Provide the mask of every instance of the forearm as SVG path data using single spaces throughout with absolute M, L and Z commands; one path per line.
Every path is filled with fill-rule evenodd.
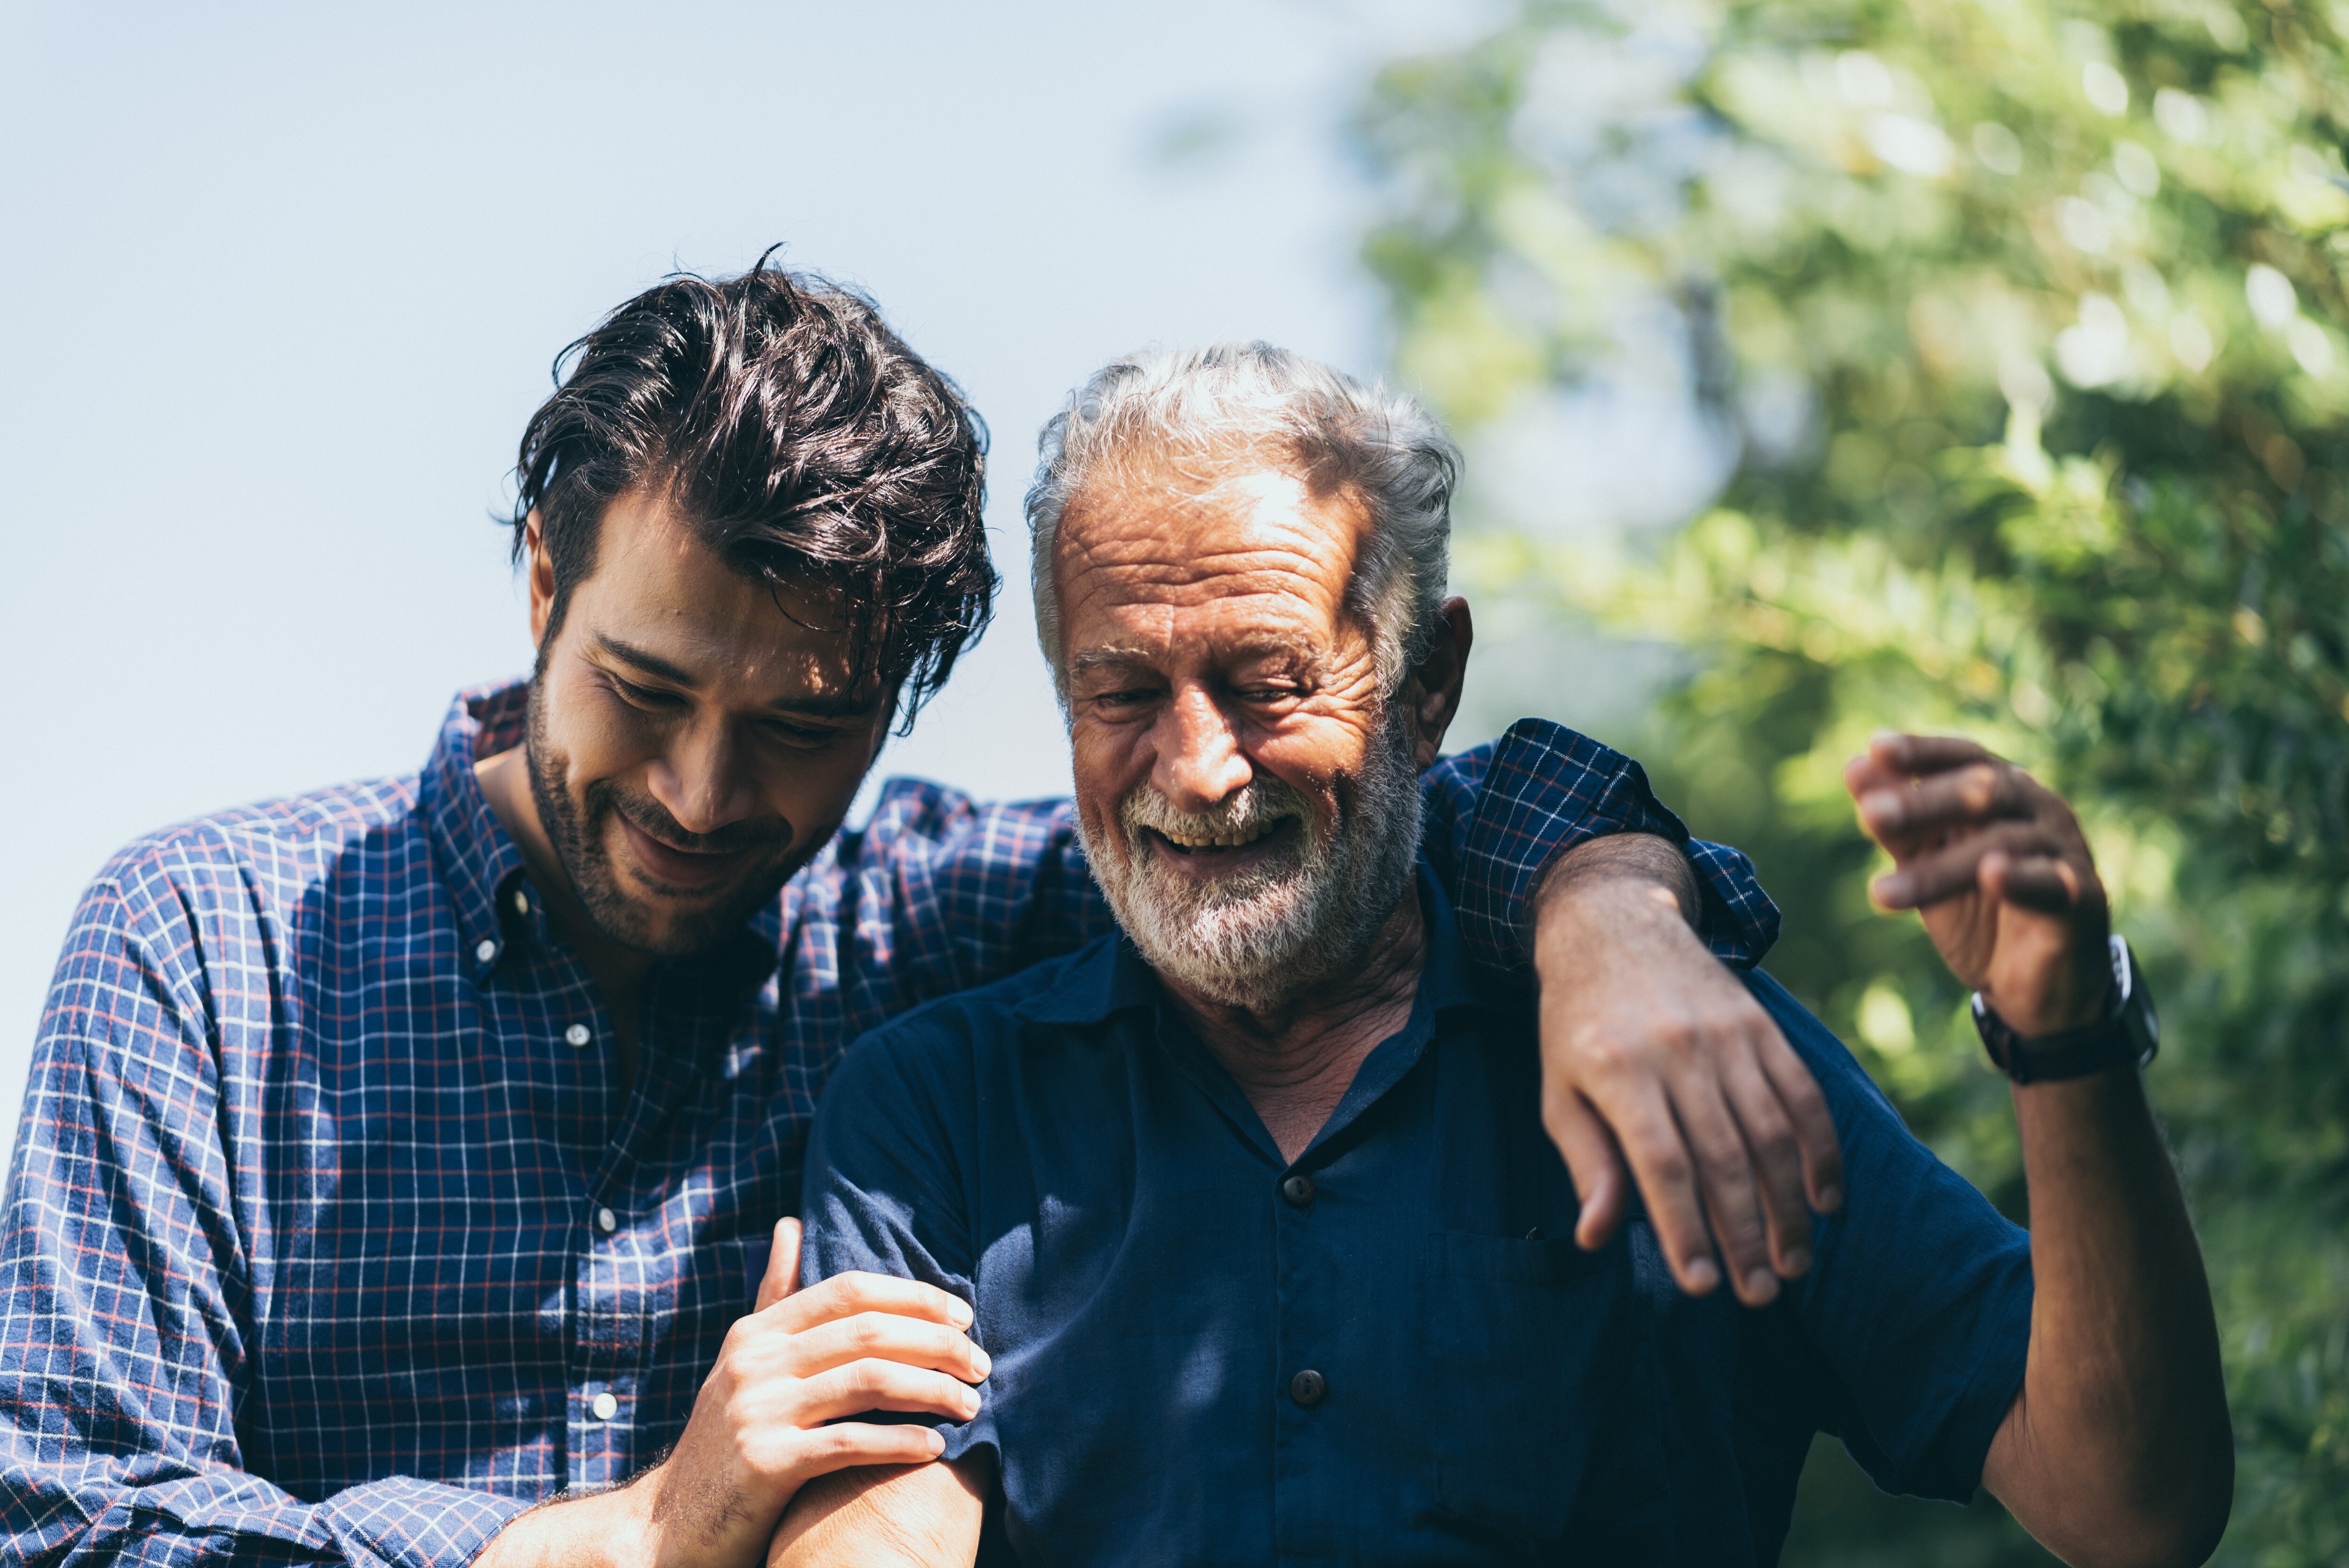
M 650 1495 L 647 1490 L 631 1485 L 606 1492 L 547 1503 L 517 1517 L 490 1542 L 475 1562 L 475 1568 L 618 1568 L 653 1563 L 644 1510 Z
M 1587 841 L 1560 855 L 1545 874 L 1530 907 L 1543 923 L 1554 918 L 1605 919 L 1619 912 L 1644 913 L 1669 907 L 1692 929 L 1699 925 L 1702 908 L 1702 885 L 1682 848 L 1657 834 L 1625 832 Z
M 2029 1191 L 2035 1291 L 2025 1384 L 1992 1448 L 1984 1481 L 2046 1545 L 2076 1564 L 2200 1563 L 2215 1546 L 2232 1493 L 2232 1446 L 2214 1319 L 2200 1256 L 2171 1163 L 2134 1069 L 2115 1069 L 2078 1079 L 2019 1087 L 2013 1094 Z
M 802 1487 L 777 1531 L 768 1559 L 769 1568 L 828 1568 L 849 1563 L 860 1568 L 968 1568 L 975 1562 L 988 1478 L 983 1460 L 976 1456 L 957 1462 L 900 1467 L 873 1467 L 835 1472 Z

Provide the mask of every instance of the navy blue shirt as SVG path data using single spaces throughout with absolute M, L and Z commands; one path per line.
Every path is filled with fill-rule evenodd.
M 861 1268 L 926 1280 L 969 1299 L 994 1369 L 976 1419 L 947 1429 L 948 1459 L 989 1449 L 999 1478 L 983 1554 L 1032 1564 L 1619 1562 L 1720 1565 L 1775 1561 L 1813 1432 L 1835 1432 L 1888 1491 L 1963 1501 L 2023 1374 L 2032 1292 L 2027 1237 L 1921 1146 L 1831 1034 L 1764 975 L 1745 979 L 1821 1083 L 1844 1143 L 1847 1207 L 1816 1224 L 1814 1269 L 1764 1311 L 1677 1292 L 1644 1220 L 1594 1254 L 1570 1240 L 1578 1207 L 1563 1162 L 1540 1127 L 1536 1028 L 1526 995 L 1465 959 L 1449 908 L 1422 868 L 1431 951 L 1407 1026 L 1372 1050 L 1330 1119 L 1295 1162 L 1285 1161 L 1241 1089 L 1183 1025 L 1139 954 L 1119 937 L 908 1015 L 854 1047 L 822 1104 L 807 1164 L 805 1279 Z

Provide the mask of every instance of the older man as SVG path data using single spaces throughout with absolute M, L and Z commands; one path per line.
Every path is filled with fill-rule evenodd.
M 1575 1191 L 1538 1119 L 1537 1040 L 1526 997 L 1470 965 L 1446 897 L 1420 858 L 1416 772 L 1433 758 L 1458 702 L 1473 628 L 1465 603 L 1443 597 L 1449 464 L 1442 437 L 1413 406 L 1261 345 L 1123 361 L 1095 377 L 1050 429 L 1031 503 L 1040 632 L 1067 699 L 1081 833 L 1123 934 L 899 1021 L 852 1050 L 820 1115 L 807 1175 L 805 1280 L 857 1269 L 911 1277 L 969 1299 L 991 1369 L 931 1466 L 846 1471 L 803 1490 L 777 1535 L 773 1560 L 807 1563 L 1771 1562 L 1813 1432 L 1835 1431 L 1888 1489 L 1961 1500 L 1984 1482 L 2042 1539 L 2075 1562 L 2189 1563 L 2207 1553 L 2226 1516 L 2232 1464 L 2210 1310 L 2194 1240 L 2138 1082 L 2151 1015 L 2130 967 L 2112 968 L 2101 890 L 2071 813 L 2044 789 L 1962 743 L 1885 739 L 1851 780 L 1946 956 L 1982 997 L 1986 1037 L 2012 1072 L 2037 1230 L 2020 1232 L 1914 1140 L 1830 1036 L 1766 976 L 1745 979 L 1825 1088 L 1844 1146 L 1849 1202 L 1815 1229 L 1811 1271 L 1762 1312 L 1674 1292 L 1645 1222 L 1596 1251 L 1577 1247 Z

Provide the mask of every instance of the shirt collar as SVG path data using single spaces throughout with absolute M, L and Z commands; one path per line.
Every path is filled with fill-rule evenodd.
M 1017 1012 L 1035 1022 L 1094 1026 L 1128 1008 L 1157 1006 L 1163 998 L 1154 970 L 1122 931 L 1077 954 L 1052 985 L 1027 1000 Z M 1417 861 L 1416 880 L 1428 930 L 1428 953 L 1419 986 L 1432 1016 L 1456 1007 L 1486 1007 L 1500 1005 L 1510 987 L 1506 978 L 1475 965 L 1467 954 L 1452 904 L 1423 853 Z
M 516 935 L 528 934 L 540 942 L 546 940 L 545 913 L 530 894 L 522 854 L 480 789 L 474 764 L 521 744 L 526 730 L 529 682 L 513 680 L 464 689 L 456 695 L 419 780 L 419 802 L 433 848 L 456 913 L 463 954 L 477 980 L 494 971 Z M 687 963 L 687 967 L 715 981 L 715 992 L 730 999 L 736 991 L 763 983 L 779 967 L 783 916 L 780 900 L 761 908 L 742 929 Z
M 473 764 L 521 743 L 524 732 L 529 686 L 524 679 L 462 689 L 455 696 L 419 779 L 419 806 L 441 874 L 454 907 L 465 957 L 478 977 L 492 970 L 509 944 L 509 929 L 502 916 L 503 904 L 519 888 L 523 867 L 520 851 L 503 829 L 480 788 Z

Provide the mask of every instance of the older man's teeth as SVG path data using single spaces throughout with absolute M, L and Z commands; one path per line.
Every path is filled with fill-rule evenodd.
M 1226 849 L 1242 847 L 1264 837 L 1279 824 L 1277 820 L 1252 828 L 1231 832 L 1207 835 L 1181 833 L 1161 830 L 1163 835 L 1173 844 L 1186 850 L 1211 848 Z

